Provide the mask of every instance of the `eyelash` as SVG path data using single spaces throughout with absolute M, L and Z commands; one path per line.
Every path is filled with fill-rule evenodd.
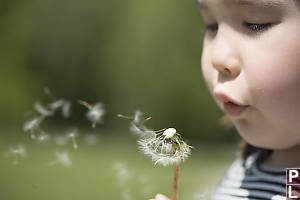
M 270 23 L 257 24 L 253 23 L 244 22 L 243 25 L 244 27 L 253 32 L 260 32 L 265 30 L 269 28 L 272 24 Z M 211 33 L 217 32 L 218 28 L 218 24 L 208 24 L 205 29 L 205 32 L 213 32 Z

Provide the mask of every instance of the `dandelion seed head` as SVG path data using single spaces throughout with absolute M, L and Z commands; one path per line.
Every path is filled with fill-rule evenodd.
M 40 115 L 45 116 L 50 116 L 54 115 L 54 112 L 53 111 L 48 109 L 41 104 L 41 103 L 37 101 L 38 102 L 35 102 L 33 106 L 34 106 L 34 108 Z
M 62 165 L 68 167 L 70 167 L 72 163 L 69 155 L 68 152 L 64 151 L 65 152 L 56 152 L 56 157 L 58 162 Z
M 178 139 L 180 143 L 181 144 L 173 143 L 169 143 L 159 137 L 150 137 L 148 138 L 143 138 L 139 140 L 138 139 L 138 143 L 139 147 L 144 154 L 150 156 L 155 164 L 159 164 L 165 166 L 170 165 L 175 163 L 179 163 L 185 161 L 191 153 L 190 148 L 186 143 L 179 138 Z
M 93 106 L 92 107 L 87 113 L 86 115 L 87 119 L 95 123 L 101 123 L 102 121 L 102 117 L 104 116 L 105 112 L 104 106 L 101 102 L 97 103 Z

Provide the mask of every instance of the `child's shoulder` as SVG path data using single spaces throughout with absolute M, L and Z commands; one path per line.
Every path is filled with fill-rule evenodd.
M 244 160 L 238 157 L 232 164 L 227 171 L 225 175 L 217 187 L 212 197 L 213 200 L 222 199 L 276 199 L 285 199 L 285 194 L 286 190 L 285 185 L 285 169 L 274 169 L 263 167 L 261 164 L 260 159 L 263 154 L 264 153 L 260 151 L 256 151 L 250 155 Z

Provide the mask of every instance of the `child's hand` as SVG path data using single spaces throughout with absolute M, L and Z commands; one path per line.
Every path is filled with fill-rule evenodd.
M 149 199 L 152 200 L 171 200 L 169 198 L 161 194 L 157 194 L 154 199 Z

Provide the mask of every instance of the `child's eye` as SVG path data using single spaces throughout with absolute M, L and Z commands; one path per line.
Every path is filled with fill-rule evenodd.
M 251 31 L 257 32 L 262 31 L 270 27 L 271 25 L 271 23 L 256 24 L 252 23 L 244 22 L 243 25 L 248 29 Z
M 213 33 L 217 31 L 218 29 L 218 24 L 208 24 L 205 28 L 205 32 L 209 32 L 208 31 Z

